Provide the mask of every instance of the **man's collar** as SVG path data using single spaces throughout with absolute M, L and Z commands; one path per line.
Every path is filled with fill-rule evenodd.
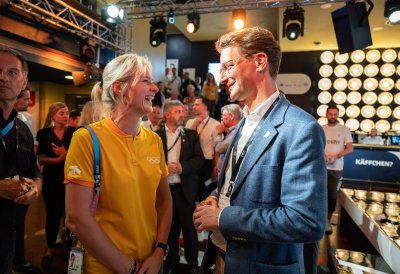
M 10 121 L 16 117 L 18 116 L 18 112 L 14 109 L 12 109 L 10 116 L 6 121 Z M 3 120 L 4 119 L 3 114 L 3 110 L 0 106 L 0 116 Z
M 271 106 L 275 100 L 279 97 L 279 92 L 277 89 L 276 91 L 252 112 L 251 113 L 247 105 L 243 108 L 243 115 L 246 119 L 253 120 L 258 120 L 262 118 L 262 117 Z

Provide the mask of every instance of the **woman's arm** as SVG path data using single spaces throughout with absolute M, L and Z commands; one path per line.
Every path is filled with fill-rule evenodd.
M 170 229 L 172 218 L 172 198 L 170 192 L 169 186 L 166 178 L 161 180 L 157 190 L 156 199 L 157 223 L 157 242 L 167 243 L 168 236 Z M 153 254 L 145 260 L 139 270 L 138 274 L 144 273 L 148 274 L 152 273 L 157 274 L 163 262 L 163 259 L 165 254 L 164 250 L 160 248 L 156 248 L 153 252 Z
M 129 274 L 132 261 L 129 257 L 122 253 L 112 242 L 104 232 L 93 216 L 90 213 L 90 207 L 93 196 L 93 189 L 73 183 L 68 183 L 66 186 L 66 225 L 77 237 L 88 251 L 92 255 L 98 260 L 112 270 L 120 274 Z

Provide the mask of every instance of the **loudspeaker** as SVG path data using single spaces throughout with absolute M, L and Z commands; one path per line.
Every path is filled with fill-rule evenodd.
M 372 41 L 368 17 L 365 2 L 360 2 L 356 3 L 350 2 L 345 6 L 336 10 L 331 13 L 334 26 L 335 33 L 340 53 L 344 53 L 349 52 L 366 47 L 372 45 Z

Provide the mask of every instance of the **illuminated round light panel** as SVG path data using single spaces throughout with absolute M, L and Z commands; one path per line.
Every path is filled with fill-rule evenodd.
M 323 78 L 319 80 L 318 85 L 319 89 L 322 90 L 329 90 L 331 88 L 332 84 L 331 80 L 328 78 Z
M 347 80 L 343 78 L 337 78 L 334 82 L 334 84 L 333 85 L 336 90 L 341 91 L 345 90 L 347 87 Z
M 393 115 L 396 119 L 400 119 L 400 106 L 398 107 L 396 107 L 393 111 Z
M 337 66 L 336 66 L 334 70 L 334 74 L 338 77 L 345 77 L 348 73 L 348 67 L 344 65 L 339 65 Z
M 327 124 L 328 122 L 327 123 L 327 118 L 323 117 L 319 118 L 317 121 L 321 127 L 322 126 L 323 126 Z
M 348 81 L 348 89 L 353 91 L 357 91 L 362 87 L 362 83 L 360 79 L 358 78 L 353 78 Z
M 353 92 L 348 93 L 347 97 L 347 101 L 351 104 L 358 104 L 361 100 L 362 96 L 361 93 L 360 93 L 356 91 L 351 91 Z
M 396 72 L 399 77 L 400 75 L 400 65 L 398 65 L 396 69 Z
M 339 118 L 336 120 L 340 123 L 338 124 L 344 125 L 345 124 L 343 119 L 341 118 Z
M 385 50 L 382 54 L 382 60 L 387 63 L 393 62 L 396 59 L 397 55 L 395 51 L 395 50 L 392 49 L 389 49 Z
M 317 109 L 317 113 L 320 117 L 324 117 L 326 116 L 326 112 L 328 107 L 327 105 L 320 105 Z
M 392 112 L 390 108 L 387 106 L 380 106 L 376 111 L 377 116 L 380 118 L 385 119 L 390 117 Z
M 383 92 L 378 95 L 378 102 L 383 105 L 387 105 L 391 103 L 393 100 L 393 95 L 389 92 Z
M 344 106 L 340 105 L 337 105 L 339 112 L 338 116 L 341 117 L 343 117 L 346 113 L 346 108 L 345 110 Z
M 392 129 L 396 131 L 400 131 L 400 120 L 393 122 L 392 125 Z
M 319 72 L 322 77 L 328 77 L 332 75 L 333 71 L 333 70 L 332 66 L 328 65 L 324 65 L 320 67 Z
M 356 50 L 351 53 L 351 57 L 350 57 L 353 62 L 356 63 L 361 63 L 365 58 L 365 53 L 361 50 Z
M 390 63 L 385 63 L 387 64 L 382 65 L 380 69 L 380 71 L 381 75 L 385 77 L 389 77 L 393 75 L 395 73 L 396 69 L 394 65 Z
M 338 51 L 335 55 L 335 59 L 336 63 L 341 64 L 343 64 L 347 62 L 349 58 L 349 54 L 348 53 L 340 54 Z
M 332 98 L 332 96 L 329 92 L 325 91 L 322 91 L 318 96 L 318 101 L 323 104 L 326 104 L 330 102 Z
M 332 63 L 332 62 L 334 59 L 334 54 L 330 51 L 325 51 L 321 54 L 320 58 L 321 62 L 325 64 L 327 64 Z
M 358 106 L 354 105 L 351 105 L 347 107 L 346 111 L 346 115 L 350 118 L 357 118 L 360 114 L 360 108 Z
M 376 122 L 376 128 L 379 132 L 384 133 L 382 132 L 386 132 L 390 130 L 390 123 L 386 120 L 380 120 Z
M 368 64 L 364 69 L 364 74 L 368 77 L 372 77 L 376 76 L 379 72 L 379 69 L 377 65 L 375 64 Z
M 370 63 L 374 63 L 378 61 L 381 57 L 381 55 L 379 51 L 374 49 L 375 50 L 369 50 L 366 55 L 366 60 Z
M 337 91 L 339 92 L 334 93 L 333 97 L 333 101 L 337 104 L 344 104 L 342 103 L 346 102 L 347 97 L 345 93 L 341 91 Z
M 369 131 L 375 127 L 375 123 L 371 120 L 370 119 L 366 119 L 362 121 L 361 120 L 360 126 L 362 131 L 367 132 L 371 132 Z
M 384 78 L 380 80 L 379 84 L 379 88 L 384 91 L 389 91 L 393 89 L 394 87 L 394 83 L 393 79 L 389 78 Z
M 394 100 L 396 104 L 400 105 L 400 92 L 399 92 L 397 93 L 396 93 L 395 97 L 394 95 Z
M 352 119 L 348 119 L 345 123 L 345 126 L 351 130 L 349 131 L 355 131 L 359 129 L 360 124 L 358 120 L 354 119 L 350 118 Z
M 373 92 L 367 92 L 363 94 L 362 99 L 364 103 L 369 105 L 374 104 L 377 100 L 377 95 Z
M 374 107 L 369 105 L 366 105 L 361 108 L 361 113 L 362 117 L 367 118 L 371 118 L 375 115 L 376 111 Z
M 358 77 L 362 75 L 364 70 L 363 71 L 363 67 L 359 64 L 354 64 L 350 67 L 349 72 L 352 77 Z M 400 67 L 400 65 L 398 66 Z M 400 72 L 400 68 L 399 69 Z
M 364 89 L 369 90 L 367 91 L 372 91 L 378 88 L 378 84 L 379 86 L 377 79 L 373 78 L 369 78 L 365 79 L 365 80 L 363 84 Z
M 400 80 L 399 78 L 396 82 L 395 87 L 399 92 L 400 90 Z

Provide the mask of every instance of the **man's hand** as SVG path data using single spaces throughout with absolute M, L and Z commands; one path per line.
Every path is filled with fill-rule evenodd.
M 27 190 L 24 194 L 20 196 L 15 199 L 14 200 L 15 203 L 24 204 L 29 204 L 33 202 L 33 201 L 37 199 L 41 191 L 41 180 L 38 179 L 34 180 L 27 178 L 22 177 L 20 181 L 21 183 Z
M 170 162 L 172 163 L 168 163 L 168 173 L 171 174 L 181 174 L 182 172 L 182 167 L 180 163 L 178 162 Z
M 0 197 L 4 198 L 5 199 L 13 200 L 29 191 L 29 187 L 22 181 L 21 180 L 9 179 L 2 179 L 0 185 Z
M 159 271 L 163 262 L 164 256 L 164 251 L 160 249 L 155 249 L 151 256 L 149 257 L 141 264 L 137 273 L 140 274 L 144 273 L 149 274 L 153 273 L 155 274 L 159 273 Z
M 208 231 L 217 231 L 219 230 L 218 223 L 218 218 L 221 211 L 221 209 L 213 205 L 209 205 L 215 203 L 216 205 L 216 202 L 208 201 L 207 200 L 202 202 L 196 207 L 193 217 L 194 225 L 195 227 L 200 233 L 205 230 Z M 207 203 L 211 203 L 209 204 L 205 204 Z

